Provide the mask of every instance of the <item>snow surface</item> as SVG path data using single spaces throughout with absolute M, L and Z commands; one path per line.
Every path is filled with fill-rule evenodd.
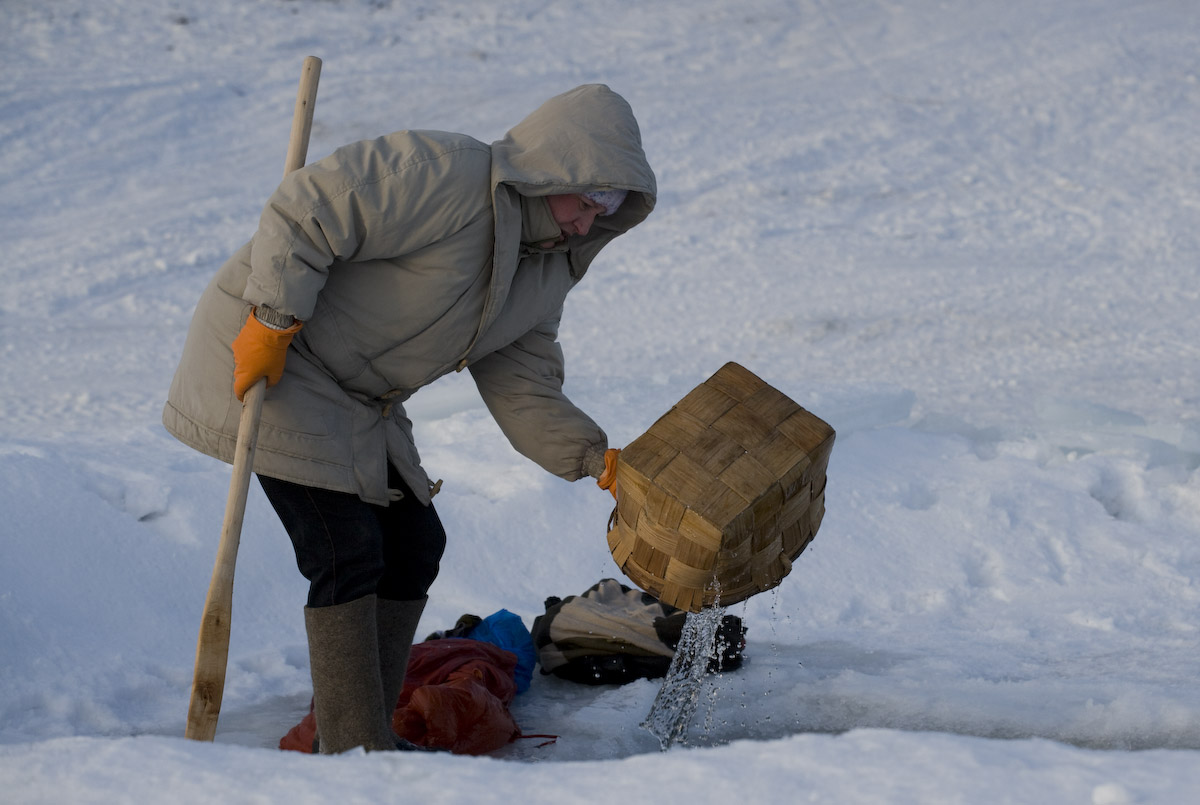
M 0 785 L 4 802 L 797 802 L 1195 803 L 1200 797 L 1200 309 L 1200 6 L 1190 0 L 955 0 L 615 0 L 608 2 L 432 0 L 5 0 L 0 9 Z M 399 128 L 443 128 L 494 140 L 545 98 L 584 82 L 606 82 L 632 102 L 661 188 L 659 208 L 643 226 L 611 245 L 569 300 L 562 333 L 571 395 L 624 445 L 728 359 L 738 361 L 837 427 L 823 530 L 780 588 L 732 608 L 750 627 L 747 665 L 714 681 L 685 745 L 664 753 L 641 727 L 658 683 L 589 689 L 540 675 L 513 708 L 524 731 L 561 735 L 552 747 L 521 740 L 490 758 L 394 755 L 300 756 L 273 747 L 306 710 L 310 688 L 302 616 L 304 589 L 285 535 L 254 484 L 238 562 L 230 668 L 216 743 L 182 739 L 196 637 L 224 507 L 229 469 L 174 442 L 158 419 L 196 298 L 220 263 L 248 237 L 281 172 L 302 59 L 324 60 L 309 157 Z M 411 405 L 426 466 L 446 484 L 437 502 L 452 539 L 422 630 L 505 607 L 532 622 L 546 596 L 576 593 L 617 571 L 605 548 L 606 494 L 550 477 L 511 450 L 462 375 L 420 392 Z

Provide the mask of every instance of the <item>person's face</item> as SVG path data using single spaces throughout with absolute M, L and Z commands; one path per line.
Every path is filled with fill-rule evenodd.
M 564 241 L 569 235 L 586 235 L 597 216 L 605 212 L 604 207 L 587 199 L 580 194 L 566 194 L 562 195 L 552 195 L 547 197 L 552 216 L 561 229 L 560 237 L 553 241 L 546 241 L 539 244 L 545 248 L 549 248 Z

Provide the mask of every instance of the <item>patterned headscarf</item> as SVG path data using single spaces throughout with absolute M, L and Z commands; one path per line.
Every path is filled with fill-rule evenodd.
M 615 213 L 626 197 L 627 191 L 623 189 L 613 189 L 609 190 L 601 190 L 586 192 L 582 194 L 587 199 L 605 208 L 604 216 L 611 215 Z

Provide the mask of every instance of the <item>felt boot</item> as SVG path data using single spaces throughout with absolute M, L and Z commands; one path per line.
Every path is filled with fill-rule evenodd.
M 308 639 L 319 750 L 322 754 L 335 754 L 360 746 L 369 751 L 396 750 L 396 742 L 390 726 L 395 696 L 385 708 L 380 672 L 380 656 L 377 632 L 377 597 L 372 594 L 348 603 L 327 607 L 305 608 L 305 621 Z
M 404 601 L 378 598 L 376 611 L 382 693 L 390 724 L 397 701 L 402 690 L 415 633 L 428 598 Z

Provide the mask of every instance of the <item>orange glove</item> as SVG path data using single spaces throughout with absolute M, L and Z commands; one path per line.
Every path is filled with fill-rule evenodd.
M 294 334 L 300 330 L 302 323 L 298 321 L 285 330 L 275 330 L 259 321 L 252 311 L 241 331 L 232 343 L 234 358 L 234 393 L 240 401 L 251 386 L 261 378 L 266 377 L 268 387 L 277 384 L 282 377 L 287 349 Z
M 617 463 L 620 452 L 620 449 L 614 448 L 609 448 L 604 453 L 605 469 L 597 481 L 597 485 L 602 489 L 610 491 L 615 501 L 617 497 L 616 478 Z

